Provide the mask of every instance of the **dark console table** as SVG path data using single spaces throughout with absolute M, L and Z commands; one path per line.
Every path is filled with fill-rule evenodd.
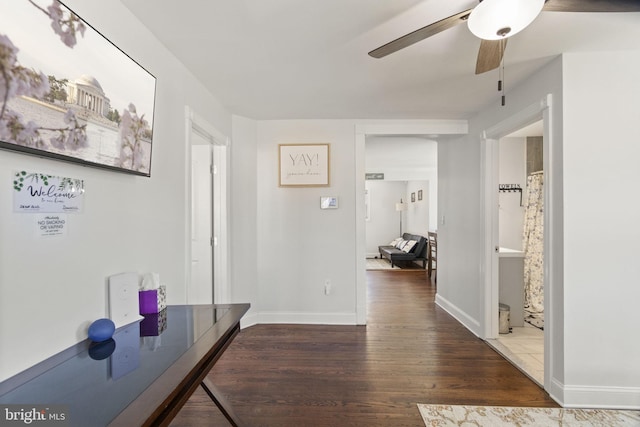
M 64 421 L 59 425 L 80 426 L 167 426 L 198 386 L 202 386 L 232 424 L 239 425 L 239 421 L 207 378 L 207 374 L 240 330 L 240 320 L 249 308 L 249 304 L 229 304 L 225 305 L 197 305 L 169 306 L 161 315 L 146 315 L 144 320 L 119 328 L 111 341 L 97 346 L 86 340 L 1 383 L 0 388 L 0 405 L 8 405 L 15 410 L 28 410 L 50 406 L 63 414 Z

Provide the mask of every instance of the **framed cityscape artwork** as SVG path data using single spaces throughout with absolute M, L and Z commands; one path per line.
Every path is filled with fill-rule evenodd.
M 0 148 L 35 155 L 144 176 L 150 176 L 156 78 L 58 0 L 13 0 L 0 2 L 0 101 Z

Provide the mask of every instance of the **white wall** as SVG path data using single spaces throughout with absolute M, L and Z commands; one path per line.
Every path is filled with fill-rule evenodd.
M 482 242 L 480 211 L 480 163 L 481 143 L 476 139 L 479 132 L 475 128 L 473 135 L 470 130 L 470 135 L 440 143 L 438 149 L 438 267 L 438 283 L 437 302 L 475 333 L 479 336 L 482 316 L 482 300 L 480 275 L 481 267 L 481 252 Z
M 156 76 L 157 84 L 151 178 L 138 177 L 0 150 L 0 178 L 5 184 L 0 186 L 0 308 L 0 381 L 85 338 L 88 324 L 98 318 L 106 316 L 105 277 L 124 271 L 157 272 L 167 287 L 168 304 L 185 303 L 185 188 L 185 104 L 225 134 L 231 132 L 231 117 L 207 91 L 129 12 L 119 1 L 89 2 L 78 0 L 67 0 L 66 4 L 119 47 Z M 34 215 L 12 213 L 12 190 L 9 184 L 16 169 L 84 179 L 86 191 L 83 213 L 68 215 L 68 235 L 49 239 L 37 238 L 34 233 Z
M 509 137 L 500 139 L 499 144 L 499 184 L 519 184 L 523 193 L 513 192 L 499 192 L 499 246 L 522 251 L 522 245 L 524 214 L 524 208 L 521 204 L 520 194 L 522 194 L 522 203 L 525 204 L 526 194 L 526 137 Z
M 484 232 L 484 203 L 482 199 L 484 176 L 484 146 L 481 139 L 484 131 L 541 102 L 548 94 L 552 95 L 553 109 L 549 124 L 554 145 L 545 149 L 545 175 L 554 187 L 547 186 L 547 196 L 551 203 L 544 208 L 552 221 L 545 223 L 545 231 L 553 235 L 554 239 L 546 239 L 545 252 L 556 257 L 546 264 L 548 279 L 554 285 L 545 289 L 545 297 L 552 301 L 545 317 L 546 344 L 553 348 L 553 353 L 545 365 L 545 374 L 551 378 L 550 384 L 545 384 L 547 391 L 559 401 L 563 401 L 565 356 L 564 345 L 563 237 L 562 146 L 563 127 L 562 60 L 557 58 L 519 86 L 510 90 L 506 106 L 500 106 L 498 99 L 469 121 L 469 135 L 439 146 L 439 214 L 445 217 L 445 224 L 440 223 L 438 230 L 438 288 L 437 303 L 452 314 L 478 336 L 484 336 L 485 323 L 490 316 L 485 311 L 485 288 L 484 277 L 486 266 L 483 255 L 486 247 Z
M 399 203 L 401 198 L 406 204 L 407 183 L 403 181 L 369 180 L 365 182 L 365 187 L 368 191 L 370 212 L 369 220 L 365 223 L 366 231 L 366 247 L 367 257 L 374 257 L 379 256 L 378 246 L 387 244 L 400 235 L 400 217 L 402 214 L 402 224 L 403 232 L 407 232 L 407 226 L 406 211 L 401 213 L 395 210 L 396 203 Z
M 231 239 L 231 264 L 232 302 L 239 303 L 249 302 L 251 307 L 248 313 L 242 318 L 242 327 L 257 323 L 260 309 L 259 301 L 257 297 L 259 284 L 257 264 L 258 252 L 257 238 L 260 219 L 257 212 L 258 195 L 257 190 L 258 179 L 257 170 L 258 159 L 257 144 L 257 121 L 234 115 L 232 119 L 233 131 L 233 140 L 231 144 L 230 158 L 231 164 L 231 193 L 229 197 L 231 205 L 230 229 Z
M 438 142 L 418 134 L 408 135 L 372 135 L 366 137 L 366 151 L 365 160 L 367 173 L 384 173 L 385 181 L 418 181 L 423 180 L 428 181 L 428 188 L 425 188 L 424 196 L 429 209 L 428 216 L 429 225 L 425 228 L 432 230 L 437 230 L 437 195 L 438 191 L 437 158 Z M 402 198 L 407 202 L 411 199 Z
M 354 122 L 334 120 L 293 120 L 289 121 L 261 121 L 257 123 L 257 201 L 258 232 L 257 237 L 257 264 L 259 281 L 260 321 L 266 323 L 355 323 L 356 304 L 355 281 L 356 270 L 355 255 L 356 250 L 355 233 L 355 173 Z M 279 143 L 330 143 L 330 187 L 282 188 L 278 186 L 278 147 Z M 320 210 L 320 196 L 338 196 L 339 209 Z M 324 286 L 327 279 L 331 284 L 331 295 L 324 295 Z
M 638 283 L 640 268 L 638 261 L 640 234 L 640 204 L 634 190 L 640 183 L 640 169 L 637 162 L 640 157 L 640 129 L 638 122 L 640 107 L 640 51 L 564 55 L 564 106 L 564 228 L 565 258 L 564 262 L 566 385 L 565 401 L 573 406 L 594 404 L 640 408 L 640 340 L 636 339 L 640 322 L 640 287 Z
M 478 335 L 482 334 L 485 316 L 484 309 L 483 260 L 479 258 L 483 245 L 482 225 L 476 218 L 483 218 L 482 205 L 475 195 L 482 193 L 480 166 L 483 161 L 480 137 L 482 132 L 551 94 L 553 106 L 549 127 L 553 145 L 545 148 L 545 172 L 548 195 L 546 233 L 545 252 L 552 254 L 547 265 L 545 334 L 552 353 L 545 362 L 546 390 L 557 400 L 567 406 L 620 407 L 639 408 L 640 396 L 640 341 L 628 338 L 635 336 L 640 319 L 636 306 L 640 296 L 640 288 L 636 286 L 638 274 L 637 253 L 639 205 L 622 184 L 640 182 L 637 166 L 639 133 L 636 114 L 640 107 L 640 90 L 636 79 L 640 69 L 640 52 L 614 53 L 568 54 L 553 61 L 525 83 L 510 91 L 506 107 L 490 106 L 471 120 L 469 136 L 439 146 L 440 213 L 446 217 L 445 224 L 439 226 L 439 273 L 437 302 Z M 443 194 L 457 194 L 454 199 Z
M 408 181 L 407 186 L 406 201 L 407 205 L 406 218 L 406 225 L 405 230 L 410 233 L 421 235 L 426 237 L 429 230 L 430 208 L 430 202 L 429 194 L 430 182 L 422 180 L 420 181 Z M 418 192 L 422 189 L 422 200 L 418 200 Z M 411 194 L 414 193 L 414 202 L 411 201 Z
M 366 224 L 366 245 L 367 257 L 379 256 L 378 246 L 387 244 L 400 235 L 400 212 L 395 210 L 395 206 L 401 198 L 407 209 L 402 213 L 402 232 L 418 234 L 426 237 L 429 230 L 429 181 L 404 181 L 370 180 L 365 182 L 365 187 L 369 193 L 370 217 Z M 418 190 L 423 190 L 423 199 L 418 201 Z M 413 191 L 416 201 L 412 203 L 410 197 Z

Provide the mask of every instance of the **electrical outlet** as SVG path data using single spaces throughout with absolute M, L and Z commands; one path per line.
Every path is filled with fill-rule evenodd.
M 331 283 L 329 279 L 327 279 L 325 280 L 324 289 L 324 294 L 326 295 L 330 295 L 331 291 Z

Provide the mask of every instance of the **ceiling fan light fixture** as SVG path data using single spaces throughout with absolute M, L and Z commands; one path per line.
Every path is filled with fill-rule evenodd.
M 468 22 L 468 27 L 473 34 L 482 39 L 489 40 L 497 40 L 513 36 L 528 26 L 538 15 L 544 6 L 545 0 L 483 0 L 479 5 L 474 8 L 469 17 Z

